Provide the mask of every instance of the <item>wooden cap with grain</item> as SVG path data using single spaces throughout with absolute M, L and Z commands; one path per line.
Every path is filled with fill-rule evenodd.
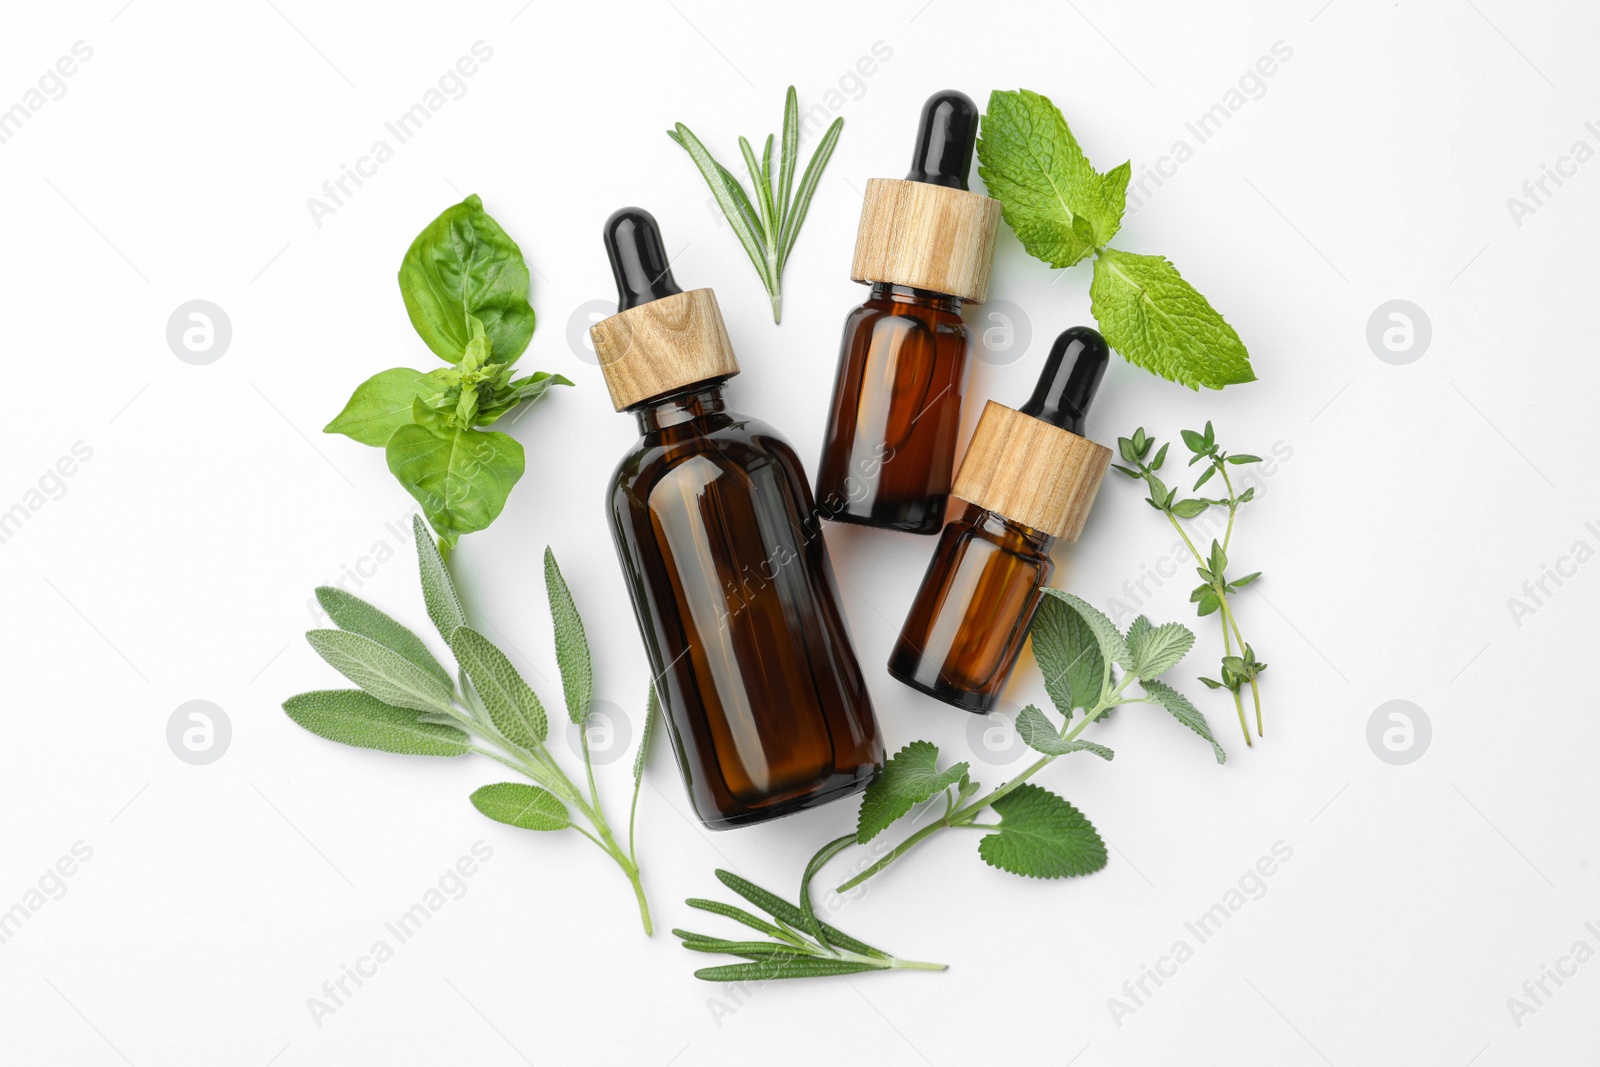
M 665 296 L 624 310 L 591 326 L 589 332 L 615 408 L 618 412 L 651 398 L 661 396 L 701 381 L 738 375 L 739 369 L 714 292 L 707 287 Z
M 986 405 L 954 481 L 952 494 L 1008 519 L 1070 542 L 1078 539 L 1111 461 L 1111 450 L 1077 434 L 990 400 Z
M 978 304 L 986 299 L 1002 206 L 998 200 L 970 191 L 919 181 L 892 179 L 870 179 L 865 194 L 851 271 L 853 281 L 870 283 L 884 282 L 953 295 Z

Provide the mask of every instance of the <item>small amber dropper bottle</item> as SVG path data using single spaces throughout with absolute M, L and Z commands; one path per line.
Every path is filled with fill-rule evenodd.
M 954 483 L 953 494 L 970 502 L 963 516 L 947 525 L 889 659 L 888 672 L 905 684 L 965 710 L 986 715 L 1000 699 L 1055 567 L 1049 553 L 1057 539 L 1077 540 L 1110 462 L 1110 450 L 1083 437 L 1087 410 L 1107 366 L 1109 351 L 1101 335 L 1088 327 L 1072 327 L 1057 337 L 1031 398 L 1019 411 L 990 401 L 983 412 Z
M 1001 204 L 966 187 L 980 115 L 976 106 L 965 94 L 950 89 L 931 96 L 922 112 L 912 167 L 905 180 L 871 179 L 865 194 L 851 274 L 852 280 L 872 285 L 868 300 L 847 317 L 817 480 L 817 497 L 823 516 L 839 521 L 932 535 L 943 523 L 958 435 L 972 333 L 960 318 L 963 302 L 980 303 L 986 298 Z
M 624 208 L 608 218 L 603 235 L 618 287 L 619 313 L 592 326 L 591 336 L 616 410 L 634 413 L 642 436 L 613 475 L 608 502 L 611 529 L 680 768 L 696 813 L 712 830 L 764 821 L 860 791 L 876 776 L 885 755 L 867 690 L 851 644 L 809 485 L 793 448 L 770 426 L 727 409 L 722 386 L 740 371 L 713 291 L 681 291 L 673 279 L 654 217 L 640 208 Z

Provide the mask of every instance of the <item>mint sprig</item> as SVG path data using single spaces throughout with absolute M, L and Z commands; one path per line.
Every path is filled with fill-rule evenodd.
M 979 171 L 991 195 L 1002 202 L 1004 218 L 1029 253 L 1058 269 L 1071 266 L 1093 254 L 1096 258 L 1090 292 L 1093 312 L 1108 343 L 1132 363 L 1169 380 L 1197 389 L 1201 386 L 1214 389 L 1255 380 L 1247 350 L 1235 331 L 1201 294 L 1192 287 L 1164 257 L 1135 254 L 1108 247 L 1123 218 L 1130 165 L 1127 161 L 1102 175 L 1092 167 L 1058 108 L 1046 96 L 1027 90 L 991 92 L 978 143 Z
M 330 586 L 317 589 L 317 597 L 338 629 L 313 630 L 306 636 L 319 655 L 360 689 L 315 691 L 291 697 L 282 705 L 290 718 L 313 734 L 347 745 L 401 754 L 435 756 L 484 755 L 526 776 L 532 783 L 504 782 L 485 785 L 471 794 L 470 801 L 486 817 L 524 829 L 545 832 L 573 829 L 604 851 L 621 869 L 634 891 L 646 937 L 653 931 L 634 844 L 636 814 L 645 756 L 660 707 L 652 685 L 636 761 L 626 849 L 617 839 L 604 812 L 596 786 L 585 732 L 583 752 L 588 789 L 578 787 L 547 748 L 548 718 L 538 696 L 497 646 L 466 624 L 459 594 L 419 515 L 413 524 L 427 613 L 455 657 L 460 671 L 452 677 L 417 635 L 366 601 Z M 593 684 L 591 660 L 581 620 L 551 551 L 545 557 L 547 591 L 555 624 L 557 651 L 571 721 L 584 728 Z

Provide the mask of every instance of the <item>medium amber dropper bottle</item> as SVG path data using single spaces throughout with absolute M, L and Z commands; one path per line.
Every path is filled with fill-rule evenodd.
M 727 409 L 722 386 L 740 371 L 712 289 L 681 291 L 673 279 L 655 220 L 640 208 L 624 208 L 608 218 L 603 235 L 618 287 L 619 313 L 590 327 L 591 336 L 616 410 L 634 413 L 642 436 L 615 471 L 609 494 L 610 525 L 679 765 L 695 810 L 707 827 L 721 829 L 772 819 L 862 790 L 882 767 L 884 752 L 866 687 L 850 640 L 809 485 L 793 448 L 771 427 Z
M 937 533 L 944 519 L 966 385 L 971 332 L 961 319 L 962 302 L 981 303 L 986 297 L 1001 204 L 966 187 L 980 115 L 976 106 L 965 94 L 951 90 L 934 94 L 923 107 L 911 171 L 905 180 L 873 179 L 867 184 L 851 273 L 852 280 L 872 285 L 868 300 L 848 315 L 818 475 L 817 496 L 824 516 L 839 521 L 927 534 Z
M 1099 334 L 1088 327 L 1073 327 L 1057 337 L 1030 400 L 1018 411 L 991 401 L 985 407 L 954 484 L 953 494 L 970 502 L 963 516 L 946 526 L 889 660 L 889 673 L 907 685 L 965 710 L 986 715 L 1000 699 L 1055 566 L 1049 552 L 1058 538 L 1076 541 L 1109 465 L 1110 450 L 1083 437 L 1087 410 L 1108 363 L 1108 347 Z

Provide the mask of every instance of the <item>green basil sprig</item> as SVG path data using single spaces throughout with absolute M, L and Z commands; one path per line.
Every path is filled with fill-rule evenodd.
M 523 447 L 502 431 L 482 431 L 520 404 L 538 399 L 552 385 L 573 385 L 565 376 L 540 372 L 515 379 L 512 368 L 529 344 L 536 319 L 528 300 L 529 272 L 520 249 L 473 195 L 445 210 L 417 236 L 407 251 L 399 272 L 400 289 L 410 321 L 425 344 L 450 366 L 425 372 L 403 367 L 385 370 L 363 382 L 323 432 L 344 434 L 361 443 L 385 449 L 389 469 L 423 509 L 444 550 L 452 549 L 461 535 L 486 528 L 500 514 L 509 493 L 526 468 Z

